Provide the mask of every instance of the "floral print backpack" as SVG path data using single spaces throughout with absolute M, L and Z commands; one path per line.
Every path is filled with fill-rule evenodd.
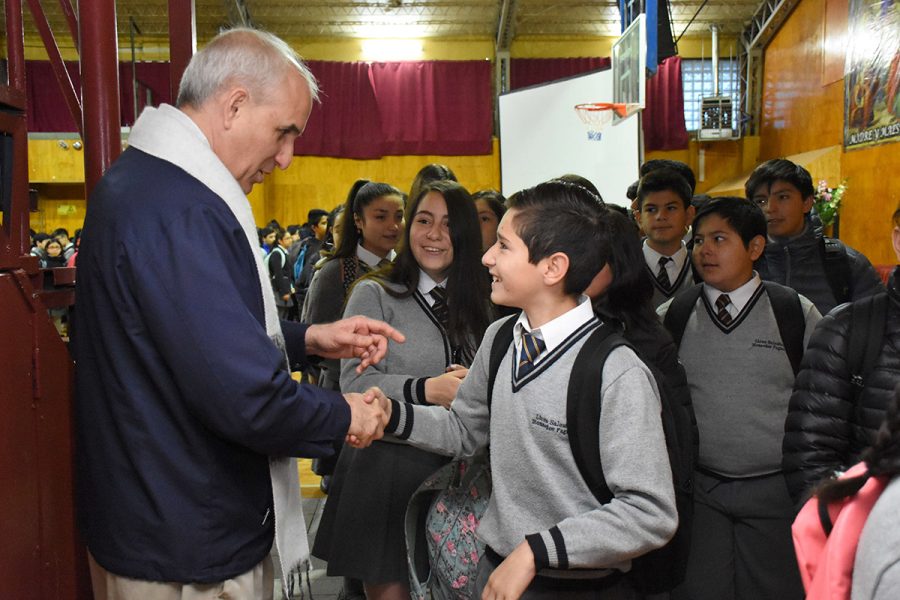
M 427 478 L 410 498 L 405 520 L 405 531 L 410 579 L 410 592 L 413 600 L 424 600 L 429 589 L 433 600 L 461 600 L 472 598 L 479 562 L 484 553 L 485 545 L 476 535 L 478 525 L 488 505 L 491 491 L 491 477 L 487 454 L 470 459 L 452 461 Z M 422 559 L 425 553 L 428 558 L 428 564 Z

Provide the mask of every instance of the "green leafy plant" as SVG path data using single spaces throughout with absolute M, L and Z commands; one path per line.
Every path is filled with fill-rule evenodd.
M 840 213 L 841 203 L 842 199 L 847 187 L 846 180 L 844 180 L 836 187 L 828 187 L 828 183 L 824 180 L 820 180 L 814 196 L 814 206 L 824 226 L 829 226 L 833 224 L 835 217 Z

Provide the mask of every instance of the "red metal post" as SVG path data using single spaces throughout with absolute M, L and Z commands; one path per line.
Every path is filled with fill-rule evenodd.
M 120 115 L 118 71 L 118 51 L 115 4 L 114 0 L 80 0 L 79 5 L 79 45 L 81 49 L 83 124 L 86 198 L 88 197 L 104 172 L 121 152 Z
M 59 3 L 65 17 L 73 39 L 77 51 L 79 49 L 78 26 L 77 19 L 77 15 L 76 15 L 70 0 L 59 0 Z
M 170 81 L 171 103 L 175 103 L 181 78 L 183 73 L 196 50 L 196 33 L 195 0 L 168 0 L 170 54 Z
M 21 0 L 6 0 L 5 5 L 6 28 L 8 57 L 8 70 L 9 86 L 20 92 L 25 92 L 24 32 Z

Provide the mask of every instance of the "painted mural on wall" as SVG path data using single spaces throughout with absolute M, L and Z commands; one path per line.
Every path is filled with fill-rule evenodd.
M 844 81 L 845 99 L 844 147 L 849 149 L 900 140 L 900 0 L 850 0 L 847 53 Z

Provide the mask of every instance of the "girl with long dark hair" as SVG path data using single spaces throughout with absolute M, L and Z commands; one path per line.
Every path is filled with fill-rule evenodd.
M 438 181 L 425 184 L 407 207 L 404 243 L 394 263 L 366 276 L 353 287 L 344 315 L 364 314 L 386 321 L 405 333 L 407 342 L 391 346 L 386 359 L 358 374 L 355 369 L 360 362 L 355 359 L 342 361 L 341 390 L 347 392 L 378 386 L 388 397 L 413 403 L 449 406 L 489 323 L 487 279 L 472 274 L 480 273 L 481 235 L 474 203 L 466 190 L 454 181 Z M 362 452 L 346 446 L 339 460 L 313 553 L 328 561 L 328 573 L 363 580 L 368 598 L 401 600 L 409 597 L 403 515 L 411 495 L 427 476 L 447 462 L 447 458 L 392 441 L 381 441 Z
M 394 248 L 399 244 L 403 223 L 403 195 L 397 188 L 386 183 L 359 180 L 352 186 L 345 203 L 343 212 L 338 216 L 339 241 L 330 257 L 319 267 L 312 280 L 304 302 L 301 321 L 308 324 L 326 323 L 338 320 L 342 313 L 347 295 L 351 286 L 357 279 L 391 261 L 394 256 Z M 339 389 L 339 360 L 329 360 L 322 363 L 319 384 L 330 389 Z

